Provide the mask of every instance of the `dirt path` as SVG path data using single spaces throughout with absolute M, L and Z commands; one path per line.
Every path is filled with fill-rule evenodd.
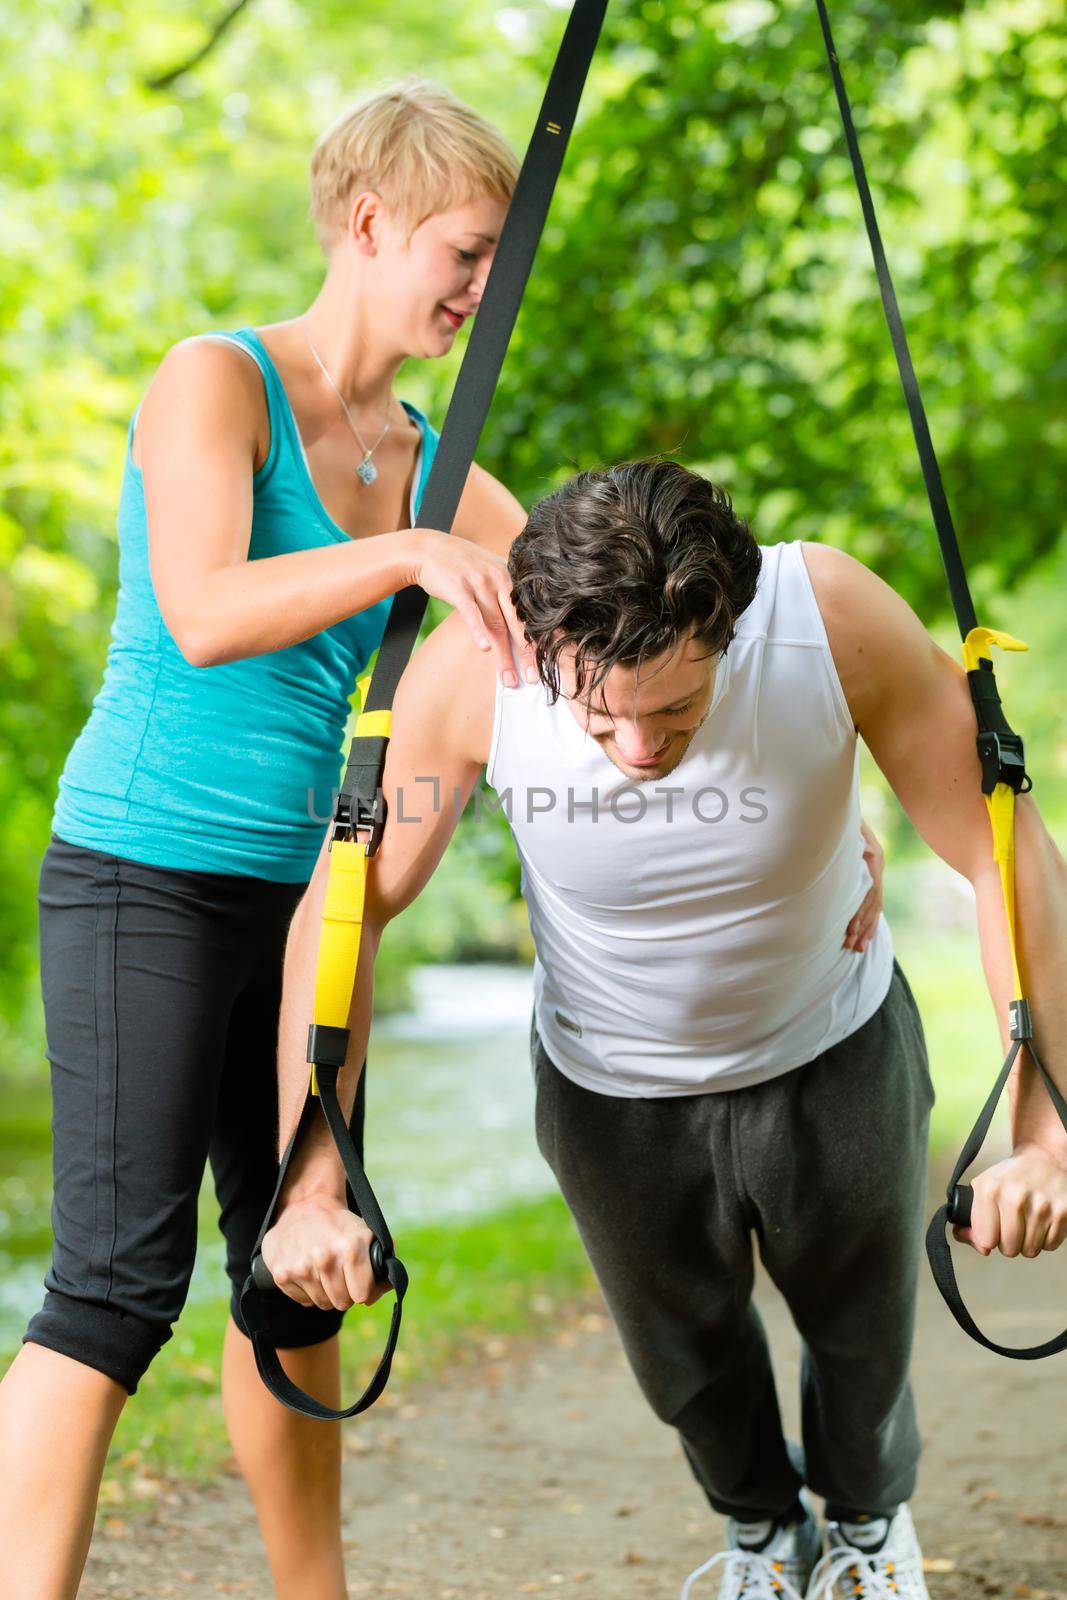
M 347 1425 L 346 1501 L 351 1593 L 410 1600 L 508 1600 L 521 1596 L 575 1596 L 577 1600 L 673 1600 L 686 1573 L 720 1545 L 721 1522 L 709 1514 L 669 1432 L 645 1410 L 606 1317 L 593 1306 L 576 1317 L 547 1347 L 487 1346 L 485 1366 L 423 1392 L 393 1390 L 367 1417 Z M 1067 1600 L 1067 1356 L 1040 1363 L 1011 1363 L 987 1354 L 955 1329 L 924 1270 L 914 1379 L 927 1445 L 914 1511 L 930 1569 L 928 1582 L 933 1600 L 977 1600 L 985 1595 Z M 243 1484 L 227 1478 L 219 1488 L 165 1497 L 145 1522 L 102 1522 L 81 1593 L 85 1600 L 161 1600 L 173 1596 L 244 1595 L 269 1600 L 272 1591 Z M 984 1307 L 1025 1297 L 1025 1312 L 990 1312 L 984 1320 L 992 1337 L 1034 1343 L 1067 1321 L 1067 1253 L 1034 1264 L 964 1257 L 963 1289 Z M 773 1341 L 783 1409 L 795 1438 L 799 1363 L 795 1335 L 777 1293 L 763 1280 L 757 1294 Z

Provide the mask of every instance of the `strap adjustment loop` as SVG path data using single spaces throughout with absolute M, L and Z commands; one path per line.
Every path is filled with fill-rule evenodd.
M 1033 1040 L 1033 1027 L 1031 1010 L 1029 1002 L 1026 998 L 1019 998 L 1012 1001 L 1009 1008 L 1009 1033 L 1011 1039 L 1023 1042 Z
M 1005 632 L 975 625 L 963 640 L 963 658 L 978 726 L 977 749 L 982 771 L 982 792 L 988 796 L 992 794 L 998 783 L 1006 785 L 1015 794 L 1029 792 L 1033 784 L 1026 771 L 1023 739 L 1009 725 L 1004 715 L 991 657 L 991 645 L 1013 652 L 1027 651 L 1026 644 Z
M 316 1066 L 332 1066 L 339 1071 L 344 1067 L 349 1039 L 349 1028 L 313 1023 L 309 1027 L 306 1060 Z
M 992 794 L 998 783 L 1006 784 L 1016 794 L 1029 792 L 1033 784 L 1025 769 L 1025 753 L 1021 736 L 1011 731 L 1006 733 L 990 730 L 979 733 L 977 740 L 977 749 L 982 768 L 982 792 L 987 795 Z
M 388 807 L 383 791 L 379 788 L 371 802 L 359 794 L 351 795 L 343 792 L 338 796 L 330 844 L 340 841 L 347 842 L 365 839 L 365 853 L 370 859 L 377 854 L 384 832 L 388 815 Z

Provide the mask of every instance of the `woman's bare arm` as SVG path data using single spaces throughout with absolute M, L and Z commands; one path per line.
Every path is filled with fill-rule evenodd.
M 498 671 L 511 670 L 508 633 L 519 643 L 523 637 L 509 600 L 510 584 L 502 556 L 489 547 L 429 529 L 399 530 L 316 549 L 249 561 L 253 472 L 261 398 L 259 379 L 248 362 L 215 340 L 190 340 L 168 352 L 142 406 L 138 425 L 147 513 L 152 580 L 163 619 L 182 653 L 195 665 L 210 665 L 282 649 L 310 637 L 414 582 L 457 608 L 471 632 L 487 638 Z

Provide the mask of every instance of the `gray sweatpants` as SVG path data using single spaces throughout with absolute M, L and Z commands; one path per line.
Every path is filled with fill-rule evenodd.
M 907 981 L 898 963 L 881 1009 L 852 1035 L 805 1065 L 759 1086 L 673 1098 L 617 1098 L 580 1088 L 553 1066 L 535 1029 L 531 1040 L 537 1091 L 536 1136 L 574 1218 L 639 1384 L 658 1418 L 676 1428 L 695 1475 L 716 1511 L 747 1519 L 775 1516 L 793 1507 L 802 1482 L 827 1501 L 830 1514 L 888 1512 L 912 1495 L 921 1447 L 908 1377 L 926 1188 L 928 1120 L 934 1097 L 920 1016 Z M 765 1268 L 787 1303 L 802 1340 L 803 1475 L 786 1447 L 765 1331 L 752 1299 L 754 1235 Z

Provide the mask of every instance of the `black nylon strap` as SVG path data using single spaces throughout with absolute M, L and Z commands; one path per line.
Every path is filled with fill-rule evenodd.
M 985 794 L 991 795 L 999 782 L 1007 784 L 1017 793 L 1030 791 L 1032 783 L 1025 769 L 1025 756 L 1022 739 L 1008 724 L 1004 714 L 991 661 L 984 657 L 977 668 L 967 672 L 968 683 L 979 729 L 977 747 L 982 769 L 982 789 Z
M 1040 1359 L 1067 1350 L 1067 1328 L 1057 1337 L 1033 1347 L 1008 1347 L 990 1340 L 978 1327 L 960 1296 L 948 1238 L 949 1226 L 969 1226 L 972 1190 L 959 1181 L 979 1154 L 989 1130 L 993 1116 L 1023 1041 L 1014 1041 L 996 1082 L 964 1146 L 948 1186 L 948 1198 L 931 1220 L 926 1237 L 926 1248 L 935 1282 L 958 1325 L 977 1342 L 998 1355 L 1021 1360 Z M 1042 1077 L 1063 1125 L 1067 1131 L 1067 1102 L 1034 1050 L 1032 1040 L 1026 1040 L 1027 1048 Z
M 825 0 L 816 0 L 823 36 L 851 162 L 872 251 L 876 273 L 936 529 L 951 597 L 961 635 L 964 639 L 978 623 L 926 415 L 880 233 L 872 197 L 833 38 Z
M 878 225 L 877 218 L 835 46 L 825 0 L 816 0 L 827 56 L 871 248 L 886 317 L 913 430 L 958 627 L 964 641 L 978 623 Z M 958 1161 L 949 1190 L 948 1203 L 935 1214 L 927 1231 L 926 1246 L 935 1281 L 957 1323 L 975 1340 L 998 1354 L 1019 1359 L 1036 1359 L 1067 1349 L 1067 1329 L 1059 1338 L 1025 1350 L 997 1345 L 981 1333 L 959 1295 L 946 1229 L 955 1222 L 966 1225 L 971 1190 L 959 1180 L 979 1153 L 1022 1041 L 1017 1038 Z M 988 796 L 1000 782 L 1008 784 L 1016 793 L 1028 791 L 1032 784 L 1025 771 L 1023 743 L 1004 718 L 991 661 L 983 660 L 978 670 L 967 673 L 979 731 L 977 745 L 982 768 L 982 789 Z M 1067 1131 L 1067 1104 L 1027 1038 L 1027 1046 Z
M 543 229 L 609 0 L 575 0 L 504 224 L 446 417 L 416 524 L 450 532 L 486 418 Z M 252 1340 L 259 1375 L 278 1400 L 302 1414 L 326 1420 L 343 1420 L 369 1408 L 386 1386 L 399 1333 L 408 1274 L 394 1252 L 390 1231 L 366 1175 L 337 1098 L 337 1040 L 324 1037 L 322 1051 L 313 1050 L 320 1102 L 347 1178 L 350 1201 L 375 1236 L 372 1258 L 397 1295 L 385 1350 L 375 1374 L 358 1402 L 336 1411 L 301 1391 L 284 1372 L 274 1347 L 262 1295 L 269 1279 L 261 1254 L 262 1241 L 273 1220 L 291 1156 L 315 1115 L 315 1097 L 308 1093 L 297 1128 L 282 1158 L 277 1185 L 253 1254 L 253 1268 L 242 1291 L 241 1309 Z M 348 832 L 372 828 L 368 849 L 374 848 L 385 816 L 378 802 L 388 740 L 375 736 L 354 739 L 337 801 L 335 823 Z M 428 598 L 421 588 L 412 585 L 395 596 L 363 707 L 367 712 L 389 708 L 418 634 Z
M 575 0 L 495 254 L 493 264 L 472 330 L 415 525 L 450 531 L 483 428 L 544 225 L 607 6 L 607 0 Z M 396 595 L 363 706 L 369 712 L 389 708 L 416 641 L 428 598 L 424 590 L 413 585 Z M 353 773 L 353 793 L 370 806 L 380 785 L 385 757 L 384 748 L 375 767 L 368 764 Z
M 375 1274 L 379 1281 L 389 1281 L 396 1294 L 386 1345 L 374 1375 L 357 1401 L 343 1409 L 332 1409 L 298 1387 L 284 1371 L 274 1346 L 263 1295 L 270 1290 L 270 1276 L 261 1257 L 262 1241 L 272 1221 L 292 1155 L 316 1114 L 314 1098 L 309 1092 L 297 1127 L 282 1157 L 275 1191 L 253 1252 L 253 1268 L 241 1293 L 241 1311 L 251 1340 L 258 1371 L 263 1381 L 278 1400 L 304 1415 L 321 1420 L 341 1421 L 367 1410 L 385 1389 L 399 1335 L 408 1274 L 395 1253 L 389 1229 L 368 1181 L 336 1094 L 338 1067 L 319 1064 L 317 1071 L 319 1095 L 332 1135 L 343 1164 L 353 1207 L 377 1238 L 383 1262 Z

